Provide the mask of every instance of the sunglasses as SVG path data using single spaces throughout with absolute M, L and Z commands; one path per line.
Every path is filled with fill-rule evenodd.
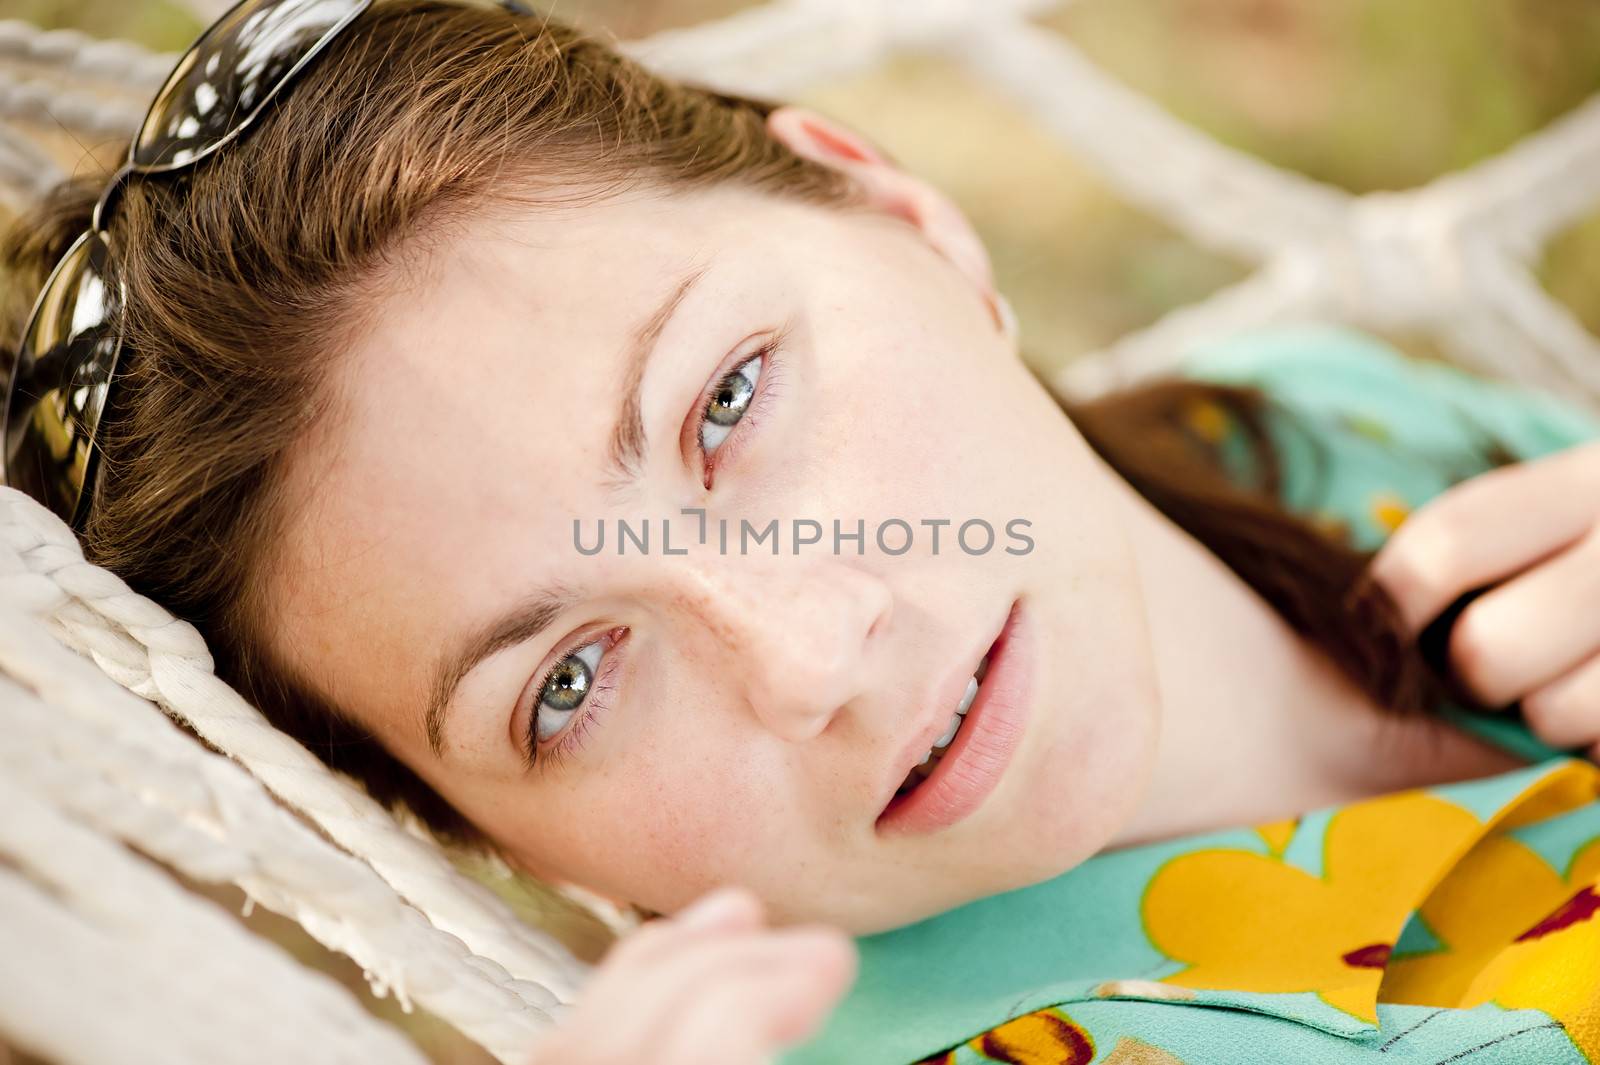
M 193 167 L 241 137 L 299 72 L 376 0 L 242 0 L 208 28 L 180 59 L 156 95 L 130 146 L 128 156 L 96 203 L 89 230 L 76 239 L 50 273 L 24 327 L 0 425 L 0 480 L 40 501 L 79 532 L 88 513 L 100 457 L 95 438 L 108 407 L 123 343 L 119 322 L 127 291 L 116 275 L 107 223 L 120 192 L 133 177 L 169 174 Z M 516 0 L 472 0 L 474 6 L 493 6 L 523 17 L 534 12 Z

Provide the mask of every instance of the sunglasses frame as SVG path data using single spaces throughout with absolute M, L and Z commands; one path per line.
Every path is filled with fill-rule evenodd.
M 40 404 L 60 402 L 51 396 L 89 374 L 100 377 L 103 363 L 103 395 L 68 444 L 62 466 L 73 491 L 71 500 L 42 500 L 80 532 L 86 519 L 99 467 L 98 433 L 110 403 L 111 391 L 124 346 L 121 328 L 113 323 L 127 303 L 125 284 L 108 269 L 95 270 L 94 259 L 109 267 L 113 245 L 106 225 L 116 197 L 132 177 L 174 173 L 199 164 L 244 134 L 302 69 L 322 53 L 330 42 L 371 6 L 374 0 L 355 0 L 262 95 L 250 111 L 201 148 L 165 159 L 170 143 L 151 142 L 151 126 L 196 65 L 207 58 L 207 46 L 251 8 L 266 9 L 275 0 L 240 0 L 206 29 L 182 55 L 156 93 L 130 142 L 127 157 L 96 202 L 88 230 L 74 240 L 45 281 L 23 328 L 0 423 L 0 476 L 8 485 L 14 480 L 9 452 L 13 418 L 32 419 Z M 104 302 L 100 322 L 72 332 L 67 339 L 110 326 L 115 335 L 107 355 L 103 341 L 92 344 L 89 357 L 74 360 L 63 384 L 25 400 L 19 394 L 25 368 L 30 370 L 56 348 L 39 353 L 30 342 L 47 307 L 61 305 L 66 294 L 82 286 L 88 272 L 94 272 L 104 289 L 115 297 Z M 81 462 L 81 472 L 74 475 L 71 468 Z M 18 454 L 24 450 L 19 436 Z
M 274 4 L 304 3 L 313 8 L 327 0 L 240 0 L 203 31 L 180 58 L 154 97 L 129 145 L 128 156 L 95 203 L 88 229 L 72 242 L 48 276 L 26 319 L 0 417 L 0 483 L 13 484 L 10 438 L 14 419 L 32 420 L 41 404 L 60 402 L 60 391 L 77 387 L 86 373 L 95 375 L 103 392 L 81 426 L 70 413 L 64 424 L 76 426 L 67 443 L 67 458 L 57 464 L 70 486 L 71 499 L 40 499 L 80 533 L 89 510 L 101 458 L 97 438 L 111 401 L 112 388 L 125 344 L 119 320 L 127 299 L 125 285 L 110 267 L 113 245 L 106 225 L 118 195 L 132 177 L 175 173 L 197 165 L 240 138 L 307 65 L 378 0 L 348 0 L 349 10 L 338 16 L 275 81 L 245 115 L 201 148 L 179 151 L 176 158 L 164 159 L 172 139 L 155 150 L 143 144 L 151 135 L 152 122 L 168 116 L 165 107 L 224 27 L 231 27 L 250 9 L 266 10 Z M 42 360 L 62 347 L 62 338 L 44 352 L 36 351 L 30 342 L 47 307 L 62 306 L 65 296 L 82 287 L 90 272 L 113 297 L 104 302 L 99 321 L 65 334 L 67 343 L 94 330 L 111 328 L 113 338 L 107 355 L 104 337 L 93 342 L 89 356 L 76 356 L 68 362 L 71 372 L 62 374 L 63 383 L 24 397 L 19 385 Z M 491 4 L 515 15 L 527 16 L 535 13 L 519 0 L 491 0 Z M 38 433 L 31 423 L 20 434 Z M 18 455 L 27 451 L 19 434 Z M 81 474 L 72 472 L 81 461 Z
M 69 440 L 61 468 L 69 471 L 81 461 L 82 467 L 68 511 L 64 513 L 51 499 L 41 500 L 78 531 L 87 513 L 88 487 L 98 472 L 99 450 L 93 441 L 109 400 L 110 384 L 120 360 L 122 340 L 119 332 L 108 355 L 70 361 L 71 370 L 62 383 L 34 396 L 24 412 L 19 397 L 25 367 L 30 370 L 43 361 L 28 342 L 46 306 L 61 303 L 66 293 L 81 286 L 91 272 L 105 287 L 112 285 L 104 272 L 85 267 L 66 273 L 81 254 L 91 264 L 97 253 L 103 264 L 109 258 L 110 244 L 101 230 L 91 228 L 75 239 L 51 271 L 27 318 L 8 387 L 4 412 L 0 417 L 0 481 L 13 487 L 9 442 L 13 417 L 32 418 L 37 407 L 52 400 L 52 395 L 70 387 L 87 373 L 100 376 L 99 387 L 103 390 L 90 423 L 79 432 L 83 441 Z M 115 283 L 115 306 L 121 307 L 126 291 L 119 278 Z M 104 328 L 103 322 L 90 328 Z

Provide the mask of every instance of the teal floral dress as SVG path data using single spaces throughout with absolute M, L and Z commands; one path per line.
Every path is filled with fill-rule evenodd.
M 1531 763 L 1497 777 L 1387 795 L 1285 821 L 1209 833 L 1099 855 L 1053 880 L 972 903 L 911 926 L 858 940 L 862 965 L 856 985 L 819 1035 L 783 1058 L 786 1064 L 1236 1065 L 1242 1063 L 1433 1065 L 1600 1065 L 1600 769 L 1539 743 L 1515 720 L 1445 707 L 1440 712 Z M 1184 372 L 1195 379 L 1259 388 L 1268 398 L 1268 430 L 1282 467 L 1278 490 L 1285 504 L 1362 549 L 1375 549 L 1411 510 L 1455 483 L 1505 462 L 1530 459 L 1600 437 L 1600 421 L 1557 399 L 1403 356 L 1361 333 L 1321 327 L 1255 333 L 1195 353 Z M 1187 414 L 1233 476 L 1248 481 L 1256 473 L 1226 414 L 1201 406 Z

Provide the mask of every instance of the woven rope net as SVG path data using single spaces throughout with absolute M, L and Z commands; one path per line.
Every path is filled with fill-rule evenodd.
M 422 1062 L 421 1053 L 332 980 L 302 967 L 176 879 L 238 886 L 252 902 L 287 916 L 362 967 L 374 989 L 436 1013 L 503 1062 L 519 1062 L 580 989 L 586 967 L 553 937 L 523 922 L 414 828 L 399 823 L 352 783 L 331 773 L 218 679 L 199 633 L 85 560 L 71 530 L 25 496 L 0 488 L 0 860 L 0 1037 L 60 1062 Z M 1460 364 L 1600 407 L 1600 343 L 1535 281 L 1529 265 L 1550 237 L 1600 205 L 1600 96 L 1492 158 L 1409 191 L 1356 196 L 1223 146 L 1119 83 L 1031 17 L 1057 5 L 1045 0 L 780 0 L 724 19 L 623 45 L 653 68 L 727 88 L 781 98 L 917 51 L 953 60 L 1025 112 L 1125 199 L 1166 221 L 1194 242 L 1255 264 L 1247 278 L 1069 365 L 1048 382 L 1061 395 L 1078 399 L 1172 370 L 1191 346 L 1251 326 L 1316 317 L 1429 335 Z M 27 131 L 44 127 L 90 137 L 127 136 L 175 58 L 127 44 L 0 20 L 0 198 L 19 206 L 65 175 Z

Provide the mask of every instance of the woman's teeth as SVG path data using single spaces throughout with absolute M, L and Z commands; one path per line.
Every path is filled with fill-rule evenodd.
M 935 751 L 944 749 L 952 742 L 962 720 L 962 712 L 958 711 L 953 715 L 945 732 L 935 741 L 935 745 L 924 757 L 918 766 L 926 766 L 933 758 Z
M 899 790 L 903 792 L 909 790 L 931 773 L 954 739 L 966 714 L 974 701 L 978 692 L 980 682 L 986 674 L 988 666 L 987 654 L 980 662 L 973 677 L 969 679 L 967 686 L 951 718 L 948 728 L 935 742 L 918 766 L 913 768 Z
M 969 681 L 964 693 L 955 711 L 957 715 L 964 715 L 968 710 L 975 699 L 979 686 L 980 678 L 975 675 Z

